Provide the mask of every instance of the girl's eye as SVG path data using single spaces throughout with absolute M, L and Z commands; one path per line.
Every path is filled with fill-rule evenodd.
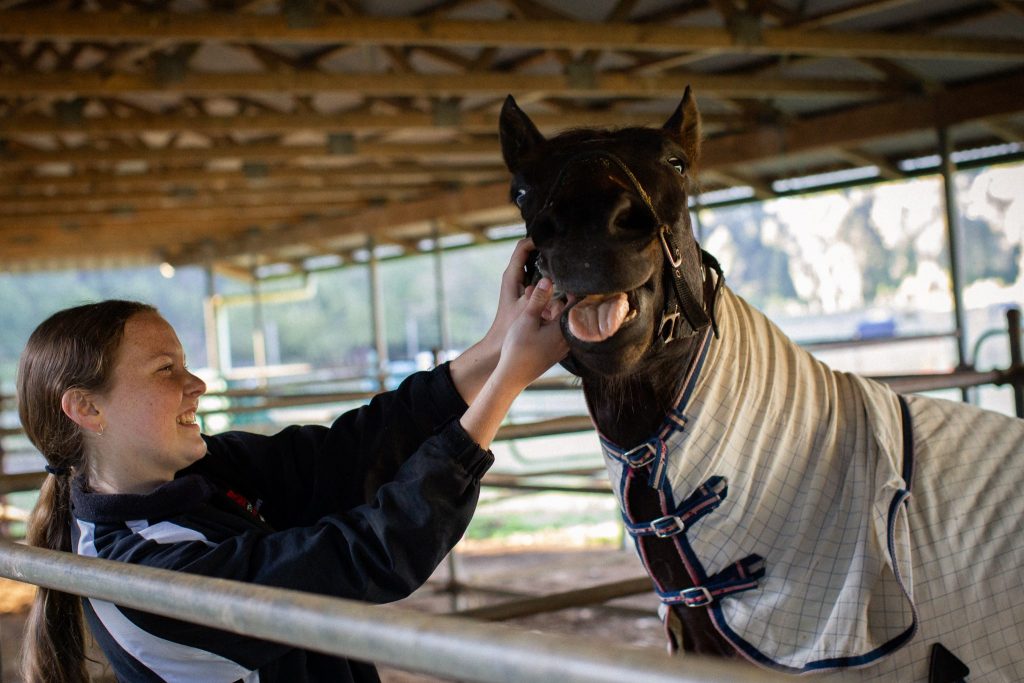
M 521 187 L 517 192 L 514 200 L 517 207 L 522 208 L 526 198 L 527 194 L 527 189 Z
M 174 370 L 172 365 L 167 365 L 160 368 L 161 373 L 162 372 L 166 372 Z
M 686 166 L 685 162 L 676 157 L 672 157 L 667 160 L 670 165 L 681 175 L 685 174 Z

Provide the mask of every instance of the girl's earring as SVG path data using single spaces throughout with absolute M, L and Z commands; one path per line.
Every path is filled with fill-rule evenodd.
M 98 437 L 102 437 L 104 432 L 105 427 L 101 425 L 96 433 Z

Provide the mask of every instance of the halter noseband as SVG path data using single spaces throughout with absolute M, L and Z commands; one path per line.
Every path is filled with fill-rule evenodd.
M 547 212 L 552 204 L 554 195 L 564 181 L 569 168 L 581 160 L 598 160 L 605 164 L 614 164 L 622 173 L 659 227 L 659 237 L 665 262 L 665 270 L 676 295 L 674 299 L 666 296 L 658 328 L 658 338 L 664 345 L 678 339 L 691 337 L 711 324 L 717 338 L 718 331 L 714 315 L 714 306 L 723 277 L 721 268 L 714 256 L 701 249 L 701 257 L 708 310 L 701 306 L 683 276 L 682 267 L 683 262 L 682 251 L 672 227 L 662 221 L 649 195 L 625 162 L 610 152 L 602 150 L 587 150 L 573 155 L 563 164 L 540 210 L 535 215 L 533 220 Z M 688 334 L 681 334 L 681 323 L 684 319 L 692 331 Z M 708 269 L 714 270 L 717 276 L 713 284 L 709 280 Z M 526 227 L 531 234 L 533 221 Z

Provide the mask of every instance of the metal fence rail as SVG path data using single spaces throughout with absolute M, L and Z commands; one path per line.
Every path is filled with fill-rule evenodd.
M 576 637 L 528 632 L 506 626 L 327 597 L 90 558 L 0 541 L 0 576 L 113 602 L 128 607 L 294 646 L 458 680 L 486 683 L 533 683 L 551 681 L 562 683 L 619 683 L 630 680 L 658 683 L 772 682 L 790 679 L 749 665 L 688 656 L 674 657 Z

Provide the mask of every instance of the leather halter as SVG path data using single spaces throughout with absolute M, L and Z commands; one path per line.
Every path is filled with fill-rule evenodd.
M 648 193 L 626 163 L 613 153 L 603 150 L 586 150 L 572 155 L 562 166 L 542 206 L 527 226 L 528 234 L 532 233 L 532 227 L 537 218 L 548 212 L 553 203 L 555 194 L 565 180 L 569 168 L 580 161 L 599 161 L 606 166 L 613 165 L 624 175 L 633 190 L 658 226 L 658 236 L 665 262 L 665 276 L 675 294 L 674 298 L 666 296 L 658 327 L 658 338 L 663 345 L 678 339 L 690 338 L 711 324 L 717 338 L 718 331 L 714 317 L 714 305 L 723 277 L 721 268 L 714 256 L 701 249 L 701 258 L 707 310 L 701 305 L 683 276 L 683 258 L 681 249 L 673 227 L 662 221 Z M 682 323 L 684 319 L 691 330 L 687 333 L 683 332 Z M 716 275 L 713 282 L 708 269 L 715 271 Z

